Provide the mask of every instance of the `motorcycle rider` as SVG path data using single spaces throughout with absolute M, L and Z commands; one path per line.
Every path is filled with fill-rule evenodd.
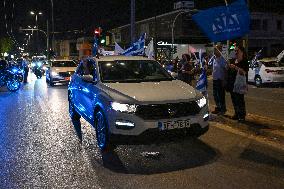
M 22 66 L 24 70 L 24 83 L 27 83 L 27 79 L 29 71 L 28 63 L 27 62 L 26 57 L 24 57 L 22 62 Z

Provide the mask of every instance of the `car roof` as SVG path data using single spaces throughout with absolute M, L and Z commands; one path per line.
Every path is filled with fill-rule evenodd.
M 95 58 L 96 61 L 107 61 L 122 60 L 153 60 L 155 59 L 150 59 L 146 57 L 140 56 L 102 56 L 98 58 Z
M 271 62 L 276 61 L 277 63 L 278 59 L 275 57 L 271 57 L 269 58 L 265 58 L 258 60 L 261 62 Z
M 54 62 L 59 61 L 73 61 L 75 60 L 71 60 L 67 59 L 69 60 L 63 59 L 58 59 L 54 60 L 50 60 Z

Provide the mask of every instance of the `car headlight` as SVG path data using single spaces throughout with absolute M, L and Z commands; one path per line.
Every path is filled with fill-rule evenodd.
M 58 73 L 56 72 L 51 72 L 51 75 L 54 76 L 58 76 Z
M 203 95 L 203 97 L 196 101 L 199 107 L 202 108 L 205 106 L 206 106 L 207 102 L 207 100 Z
M 112 109 L 116 111 L 119 111 L 125 113 L 135 113 L 136 111 L 137 105 L 123 104 L 115 102 L 112 102 L 111 105 Z

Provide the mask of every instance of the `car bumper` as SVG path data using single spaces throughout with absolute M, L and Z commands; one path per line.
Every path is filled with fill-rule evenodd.
M 201 125 L 197 124 L 192 124 L 190 128 L 176 129 L 164 131 L 160 131 L 158 128 L 152 129 L 148 129 L 139 135 L 135 136 L 131 135 L 129 135 L 111 134 L 111 143 L 116 144 L 128 145 L 131 144 L 149 144 L 165 142 L 169 142 L 183 139 L 183 137 L 189 137 L 187 136 L 196 137 L 203 135 L 209 130 L 209 125 L 204 126 L 206 127 L 201 127 Z
M 67 78 L 52 78 L 52 82 L 55 83 L 69 83 L 70 82 L 70 78 L 65 79 Z
M 140 135 L 148 130 L 157 130 L 161 132 L 161 133 L 170 131 L 177 130 L 189 129 L 195 125 L 197 125 L 201 129 L 208 127 L 209 123 L 208 121 L 209 117 L 209 114 L 208 107 L 204 107 L 199 113 L 193 116 L 182 117 L 169 119 L 151 120 L 144 120 L 141 118 L 133 114 L 122 113 L 111 110 L 108 113 L 108 118 L 109 130 L 111 134 L 116 135 L 136 136 Z M 185 127 L 187 128 L 180 128 L 168 130 L 164 130 L 160 127 L 161 123 L 171 121 L 183 121 L 185 120 L 189 120 L 190 124 Z M 134 126 L 122 126 L 115 124 L 118 122 L 123 123 L 134 124 Z

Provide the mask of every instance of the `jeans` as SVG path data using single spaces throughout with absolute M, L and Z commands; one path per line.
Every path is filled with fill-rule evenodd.
M 221 80 L 213 80 L 213 94 L 216 106 L 216 110 L 222 112 L 226 112 L 226 108 L 225 95 L 225 89 L 223 85 L 223 81 Z
M 235 115 L 240 119 L 245 119 L 246 113 L 246 109 L 245 105 L 244 94 L 240 94 L 232 92 L 231 93 L 231 97 L 235 112 Z

